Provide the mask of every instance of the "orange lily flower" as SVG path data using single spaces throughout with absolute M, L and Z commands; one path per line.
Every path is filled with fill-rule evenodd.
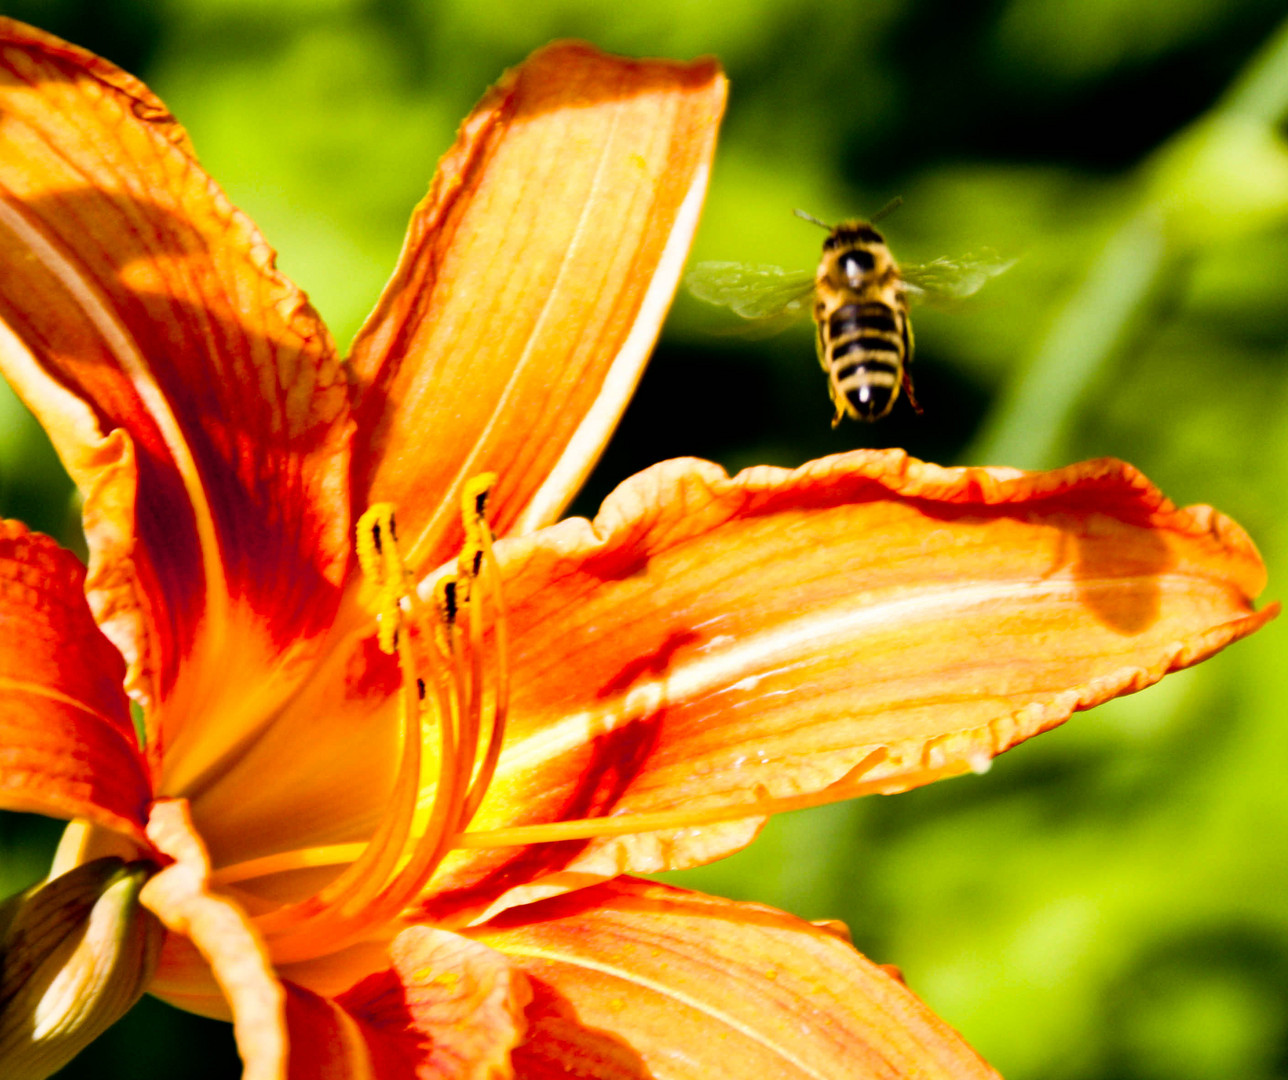
M 1252 606 L 1265 572 L 1244 532 L 1210 508 L 1176 509 L 1128 465 L 1104 460 L 1046 474 L 932 467 L 895 452 L 845 454 L 790 471 L 758 467 L 732 478 L 700 460 L 667 461 L 623 483 L 594 520 L 557 520 L 602 449 L 640 374 L 677 282 L 701 206 L 725 89 L 716 64 L 621 61 L 575 43 L 550 46 L 507 75 L 467 120 L 415 216 L 396 272 L 345 363 L 302 293 L 277 273 L 267 244 L 200 168 L 185 133 L 143 84 L 91 54 L 8 19 L 0 23 L 0 368 L 44 424 L 83 495 L 90 566 L 15 522 L 0 528 L 0 806 L 72 819 L 53 871 L 78 869 L 77 896 L 132 889 L 166 931 L 146 989 L 183 1008 L 232 1020 L 248 1077 L 987 1077 L 995 1074 L 890 971 L 864 960 L 834 928 L 628 876 L 706 862 L 748 844 L 768 813 L 873 792 L 895 792 L 968 770 L 1073 713 L 1208 656 L 1273 616 Z M 141 972 L 152 952 L 142 940 L 123 952 Z M 22 1021 L 0 1019 L 0 1056 Z M 139 704 L 145 739 L 136 739 L 128 698 Z

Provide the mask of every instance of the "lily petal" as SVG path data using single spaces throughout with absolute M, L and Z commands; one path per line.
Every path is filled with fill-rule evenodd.
M 709 1080 L 751 1077 L 779 1080 L 832 1077 L 996 1078 L 996 1074 L 944 1023 L 884 969 L 867 961 L 838 936 L 768 907 L 723 900 L 630 878 L 511 912 L 476 932 L 479 939 L 508 954 L 529 973 L 535 989 L 528 1040 L 514 1053 L 515 1075 L 525 1080 L 570 1075 L 618 1080 Z
M 124 663 L 93 621 L 83 593 L 85 570 L 77 558 L 47 537 L 29 532 L 21 523 L 0 520 L 0 807 L 64 818 L 83 818 L 127 834 L 142 845 L 150 790 L 145 762 L 139 750 L 122 684 Z
M 459 507 L 451 492 L 462 479 L 484 468 L 503 468 L 501 488 L 489 500 L 489 518 L 497 528 L 531 528 L 557 513 L 588 470 L 643 368 L 683 263 L 703 195 L 725 84 L 715 65 L 622 60 L 567 42 L 541 51 L 506 78 L 467 120 L 411 224 L 400 265 L 354 348 L 352 365 L 363 387 L 355 505 L 387 500 L 397 505 L 400 548 L 409 565 L 438 564 L 460 543 Z M 334 652 L 350 659 L 317 673 L 287 710 L 191 800 L 216 860 L 253 857 L 280 846 L 279 825 L 298 842 L 337 842 L 369 835 L 392 781 L 394 710 L 381 708 L 380 689 L 396 694 L 399 678 L 367 635 Z M 300 764 L 279 784 L 253 781 L 284 758 Z M 357 747 L 350 736 L 357 728 L 366 734 Z M 544 471 L 553 478 L 538 491 Z
M 286 983 L 286 1017 L 290 1041 L 289 1080 L 373 1080 L 377 1075 L 382 1080 L 415 1080 L 408 1062 L 398 1062 L 380 1074 L 374 1071 L 366 1040 L 356 1020 L 334 1001 L 297 986 Z
M 201 1009 L 190 995 L 190 979 L 179 980 L 180 993 L 175 1002 L 183 1007 L 229 1018 L 225 1010 L 230 1011 L 238 1046 L 244 1065 L 243 1080 L 284 1080 L 286 1075 L 287 1043 L 284 1016 L 284 992 L 255 930 L 244 912 L 228 898 L 212 892 L 209 887 L 210 865 L 183 800 L 160 800 L 153 804 L 146 832 L 157 849 L 176 860 L 145 883 L 139 899 L 173 933 L 167 937 L 157 976 L 150 988 L 156 995 L 166 999 L 166 952 L 174 945 L 189 953 L 194 946 L 208 964 L 226 1005 L 212 998 L 209 1006 Z
M 239 716 L 262 713 L 290 690 L 284 670 L 331 618 L 348 555 L 347 495 L 348 385 L 327 332 L 301 292 L 274 271 L 272 250 L 194 161 L 182 130 L 143 85 L 97 57 L 11 20 L 0 19 L 0 316 L 0 368 L 42 422 L 86 499 L 86 526 L 91 549 L 90 599 L 100 623 L 130 662 L 129 688 L 147 703 L 173 702 L 149 731 L 148 750 L 155 767 L 197 708 L 218 712 L 228 691 L 229 642 L 239 643 L 240 681 L 258 688 L 254 708 L 223 709 L 221 725 L 206 725 L 201 753 L 182 762 L 189 775 L 168 779 L 171 792 L 191 783 L 246 733 Z M 208 659 L 222 647 L 225 655 L 216 672 Z M 182 658 L 185 688 L 175 694 Z
M 1101 460 L 1050 473 L 940 468 L 891 452 L 858 452 L 814 462 L 795 472 L 757 467 L 729 480 L 718 467 L 699 461 L 666 462 L 628 481 L 609 497 L 594 524 L 578 519 L 497 546 L 507 577 L 513 689 L 506 751 L 467 846 L 525 842 L 503 826 L 613 815 L 632 836 L 505 852 L 459 853 L 437 882 L 444 892 L 533 883 L 543 862 L 551 872 L 598 873 L 671 868 L 709 860 L 748 840 L 752 829 L 708 825 L 860 794 L 898 791 L 986 765 L 992 756 L 1112 696 L 1137 690 L 1212 653 L 1273 617 L 1276 608 L 1254 613 L 1251 601 L 1265 583 L 1264 566 L 1239 526 L 1206 507 L 1177 510 L 1130 465 Z M 670 814 L 671 829 L 649 824 L 649 813 Z
M 527 978 L 507 957 L 477 942 L 437 928 L 414 925 L 403 930 L 386 946 L 370 943 L 315 961 L 289 965 L 282 971 L 288 993 L 287 1016 L 290 1031 L 292 1080 L 316 1077 L 440 1078 L 444 1080 L 492 1080 L 510 1076 L 510 1054 L 527 1030 L 523 1012 L 531 997 Z
M 363 389 L 362 428 L 372 436 L 355 470 L 355 505 L 387 500 L 397 505 L 408 566 L 425 570 L 454 555 L 460 541 L 457 500 L 464 479 L 491 470 L 502 478 L 489 503 L 489 516 L 497 532 L 526 531 L 556 520 L 596 460 L 641 373 L 677 283 L 700 210 L 725 94 L 725 82 L 713 60 L 687 65 L 613 58 L 574 42 L 543 48 L 504 79 L 469 117 L 414 217 L 398 269 L 354 346 L 352 362 Z
M 391 1075 L 380 1063 L 400 1059 L 415 1062 L 415 1076 L 458 1080 L 490 1080 L 510 1075 L 510 1055 L 525 1031 L 523 1011 L 531 997 L 527 979 L 504 956 L 480 944 L 439 929 L 417 925 L 402 932 L 392 943 L 390 970 L 369 977 L 336 998 L 339 1004 L 361 1019 L 372 1048 L 377 1076 Z

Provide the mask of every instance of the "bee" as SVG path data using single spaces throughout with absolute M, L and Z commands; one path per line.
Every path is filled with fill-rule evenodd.
M 828 378 L 829 392 L 835 408 L 833 428 L 845 417 L 876 422 L 890 413 L 901 393 L 919 414 L 909 369 L 913 354 L 913 337 L 909 313 L 910 299 L 961 299 L 979 290 L 988 279 L 1010 267 L 993 257 L 937 260 L 921 266 L 900 267 L 874 223 L 899 204 L 898 199 L 869 221 L 853 220 L 831 226 L 799 210 L 796 215 L 828 230 L 816 272 L 789 272 L 778 267 L 726 262 L 698 263 L 685 278 L 689 291 L 700 300 L 728 308 L 744 319 L 761 321 L 774 329 L 812 308 L 819 362 Z

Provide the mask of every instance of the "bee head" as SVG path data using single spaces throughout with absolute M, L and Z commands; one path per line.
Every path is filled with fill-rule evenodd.
M 880 245 L 885 243 L 883 236 L 867 222 L 857 221 L 849 221 L 838 225 L 831 233 L 824 244 L 824 250 L 833 250 L 847 246 L 868 245 L 875 244 Z

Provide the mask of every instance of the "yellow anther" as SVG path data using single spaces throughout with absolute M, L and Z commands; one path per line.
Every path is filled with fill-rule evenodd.
M 444 623 L 450 626 L 455 623 L 458 609 L 457 586 L 457 580 L 449 576 L 438 579 L 435 585 L 435 604 Z
M 457 579 L 451 576 L 439 578 L 434 584 L 433 610 L 437 617 L 434 623 L 433 638 L 441 655 L 445 657 L 450 656 L 455 648 L 453 636 L 455 632 L 460 602 Z
M 488 498 L 497 478 L 495 473 L 484 473 L 471 478 L 464 484 L 461 495 L 461 513 L 465 539 L 458 557 L 459 580 L 458 597 L 461 604 L 468 602 L 470 594 L 470 583 L 481 574 L 484 556 L 484 534 L 490 539 L 486 517 L 486 507 Z
M 356 528 L 356 553 L 367 591 L 364 599 L 379 616 L 379 647 L 388 655 L 397 650 L 398 633 L 403 617 L 401 602 L 411 589 L 411 580 L 398 551 L 394 520 L 394 509 L 391 503 L 378 503 L 372 505 L 361 517 Z
M 361 571 L 365 580 L 370 583 L 378 582 L 383 575 L 383 528 L 382 516 L 387 511 L 392 516 L 392 507 L 388 504 L 375 504 L 360 519 L 356 529 L 355 539 L 356 553 Z
M 497 474 L 490 472 L 477 475 L 466 481 L 462 488 L 461 499 L 462 520 L 468 538 L 474 538 L 485 523 L 487 498 L 497 481 Z

